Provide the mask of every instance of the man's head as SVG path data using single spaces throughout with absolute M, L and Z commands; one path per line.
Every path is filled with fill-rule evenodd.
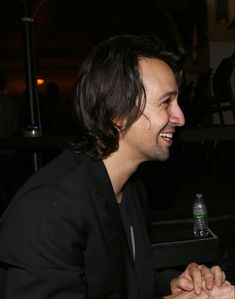
M 129 161 L 133 161 L 135 166 L 145 161 L 154 160 L 165 161 L 169 156 L 169 149 L 172 144 L 176 127 L 184 125 L 184 116 L 181 109 L 178 104 L 178 86 L 174 74 L 171 69 L 163 60 L 154 58 L 141 58 L 139 61 L 139 71 L 145 90 L 146 101 L 144 109 L 141 115 L 130 127 L 125 133 L 120 135 L 119 144 L 119 148 L 127 157 Z
M 74 100 L 76 112 L 85 142 L 83 144 L 83 149 L 94 157 L 101 158 L 105 158 L 118 149 L 120 140 L 129 130 L 136 121 L 141 117 L 146 105 L 146 87 L 143 80 L 141 63 L 145 61 L 156 59 L 162 61 L 177 82 L 176 88 L 179 82 L 179 73 L 177 67 L 177 58 L 169 52 L 165 51 L 158 39 L 152 36 L 141 36 L 121 35 L 109 39 L 97 45 L 80 66 Z M 159 68 L 159 79 L 161 76 L 161 68 Z

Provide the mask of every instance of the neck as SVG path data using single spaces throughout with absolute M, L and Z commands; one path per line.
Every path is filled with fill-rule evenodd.
M 104 163 L 110 178 L 117 202 L 120 203 L 122 199 L 122 191 L 124 186 L 128 180 L 131 175 L 135 172 L 138 166 L 134 163 L 128 158 L 125 159 L 125 156 L 121 154 L 117 151 L 111 155 L 103 161 Z
M 118 204 L 119 202 L 119 205 L 122 201 L 122 192 L 118 193 L 120 194 L 116 194 L 116 200 Z

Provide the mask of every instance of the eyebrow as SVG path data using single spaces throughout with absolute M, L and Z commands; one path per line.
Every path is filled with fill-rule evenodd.
M 178 95 L 178 93 L 175 89 L 174 91 L 170 91 L 163 94 L 159 97 L 159 100 L 161 100 L 167 97 L 176 96 Z

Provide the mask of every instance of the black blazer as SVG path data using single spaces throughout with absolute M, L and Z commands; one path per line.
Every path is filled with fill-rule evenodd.
M 132 199 L 132 209 L 135 213 L 134 221 L 136 248 L 136 260 L 134 261 L 125 233 L 120 213 L 108 174 L 102 161 L 95 161 L 84 155 L 73 155 L 69 150 L 65 150 L 62 154 L 31 177 L 27 183 L 21 188 L 6 210 L 1 219 L 0 228 L 0 260 L 8 266 L 7 287 L 7 299 L 76 299 L 86 298 L 97 299 L 101 298 L 124 299 L 149 299 L 154 297 L 154 281 L 153 266 L 150 245 L 143 215 L 141 210 L 139 186 L 135 181 L 127 184 L 127 191 Z M 137 292 L 132 292 L 133 288 Z

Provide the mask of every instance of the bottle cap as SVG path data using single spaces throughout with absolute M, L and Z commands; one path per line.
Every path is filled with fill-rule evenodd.
M 204 196 L 203 195 L 202 193 L 196 193 L 196 198 L 200 199 Z

